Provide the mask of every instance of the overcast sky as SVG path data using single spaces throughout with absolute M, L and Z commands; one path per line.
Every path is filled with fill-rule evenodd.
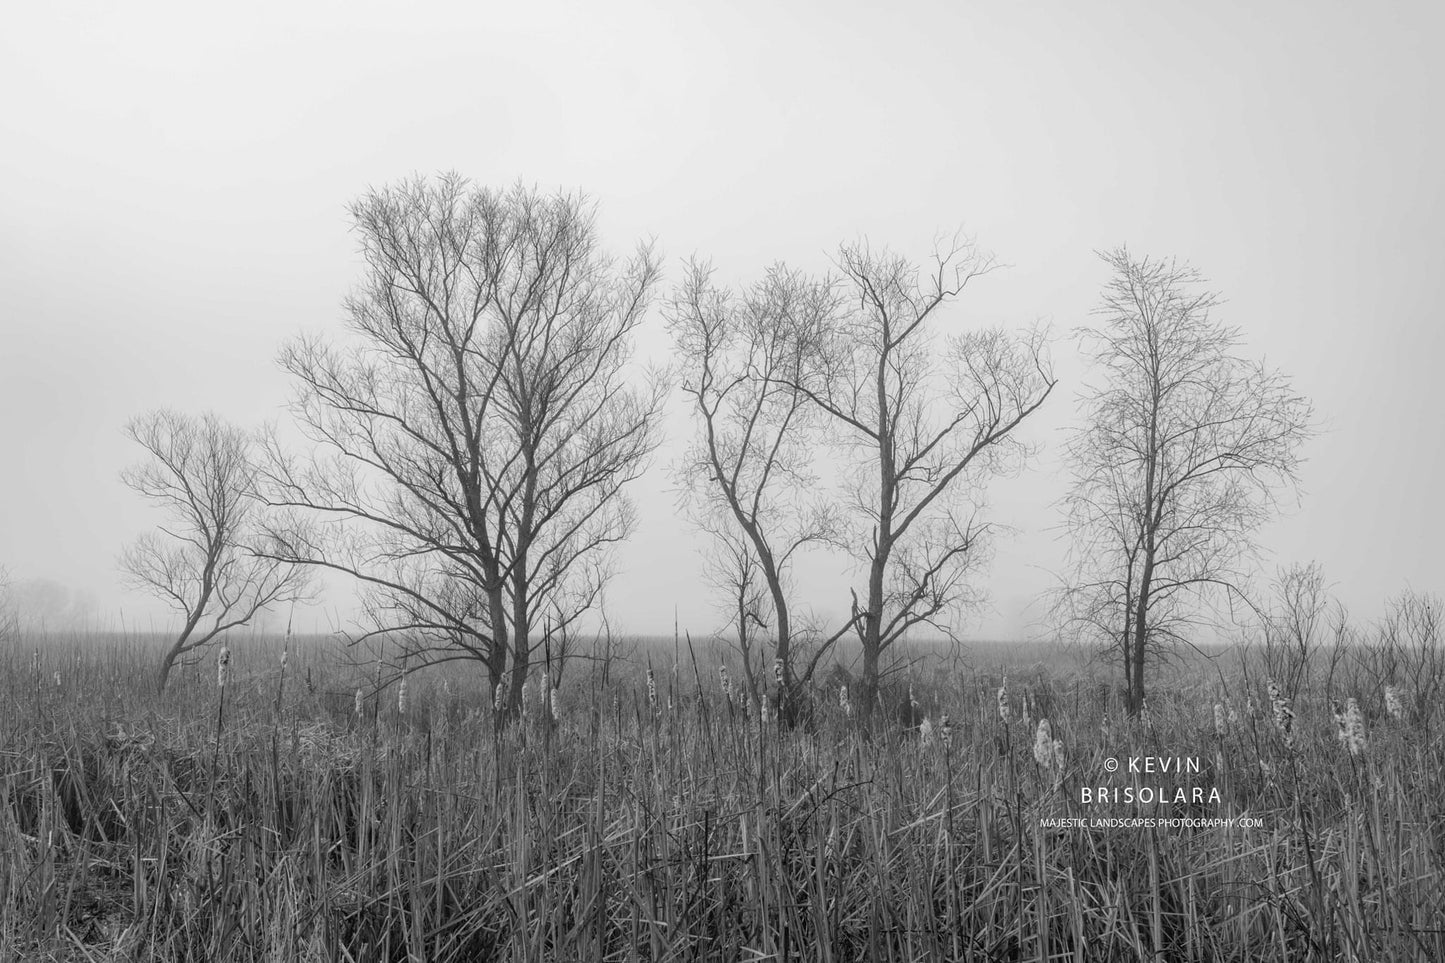
M 1350 607 L 1369 618 L 1398 590 L 1445 591 L 1439 487 L 1445 474 L 1440 377 L 1445 250 L 1441 197 L 1442 4 L 1144 3 L 1089 4 L 619 3 L 406 5 L 103 3 L 10 5 L 0 43 L 0 559 L 18 578 L 48 578 L 94 594 L 103 617 L 154 611 L 119 585 L 114 559 L 123 544 L 155 521 L 117 476 L 137 454 L 121 433 L 127 418 L 162 404 L 254 424 L 281 417 L 289 386 L 274 361 L 281 342 L 302 330 L 340 330 L 342 297 L 361 275 L 344 205 L 369 186 L 452 168 L 485 185 L 585 189 L 599 202 L 602 237 L 619 254 L 655 236 L 674 282 L 687 255 L 713 258 L 725 279 L 747 280 L 777 259 L 821 271 L 839 242 L 865 236 L 922 259 L 937 232 L 963 228 L 1011 267 L 971 286 L 946 324 L 1051 322 L 1060 333 L 1087 321 L 1107 272 L 1092 252 L 1114 246 L 1191 261 L 1226 298 L 1225 318 L 1312 398 L 1327 430 L 1307 447 L 1302 503 L 1262 534 L 1267 566 L 1318 559 Z M 985 576 L 993 607 L 968 628 L 994 637 L 1020 634 L 1030 600 L 1060 567 L 1058 430 L 1074 421 L 1077 371 L 1060 348 L 1064 381 L 1034 431 L 1046 447 L 1036 472 L 994 490 L 993 517 L 1015 528 Z M 638 490 L 642 521 L 609 597 L 615 621 L 633 631 L 671 631 L 674 602 L 686 626 L 705 631 L 717 620 L 697 576 L 696 545 L 674 522 L 666 446 Z M 803 586 L 820 611 L 842 611 L 848 585 L 818 568 Z M 662 361 L 668 345 L 655 319 L 638 352 Z

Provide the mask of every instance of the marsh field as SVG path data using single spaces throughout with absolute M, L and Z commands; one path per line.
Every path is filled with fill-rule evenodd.
M 764 718 L 730 649 L 687 639 L 637 639 L 604 662 L 573 658 L 548 698 L 534 681 L 525 719 L 497 731 L 481 676 L 458 662 L 375 684 L 376 672 L 329 638 L 236 635 L 223 687 L 215 653 L 177 671 L 164 698 L 153 694 L 158 640 L 118 636 L 17 639 L 0 650 L 0 907 L 5 958 L 72 960 L 1427 960 L 1445 956 L 1445 744 L 1440 737 L 1438 638 L 1307 654 L 1235 649 L 1188 657 L 1161 676 L 1142 718 L 1127 720 L 1104 668 L 1050 647 L 1000 644 L 901 647 L 872 735 L 865 737 L 836 670 L 795 728 Z

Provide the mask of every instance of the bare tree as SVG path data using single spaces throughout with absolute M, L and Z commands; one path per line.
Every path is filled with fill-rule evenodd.
M 1122 666 L 1129 712 L 1138 713 L 1145 696 L 1146 667 L 1210 618 L 1205 602 L 1211 598 L 1242 599 L 1243 561 L 1253 553 L 1255 531 L 1275 510 L 1277 492 L 1295 485 L 1300 443 L 1311 434 L 1311 408 L 1281 373 L 1236 356 L 1240 333 L 1213 320 L 1219 297 L 1202 289 L 1199 274 L 1172 261 L 1138 260 L 1122 249 L 1101 255 L 1114 272 L 1097 311 L 1103 327 L 1079 331 L 1080 342 L 1098 368 L 1098 384 L 1082 396 L 1087 423 L 1071 437 L 1068 448 L 1074 479 L 1065 502 L 1074 568 L 1061 601 L 1074 628 L 1115 654 Z
M 165 601 L 183 617 L 182 628 L 162 658 L 157 680 L 158 691 L 163 691 L 176 660 L 214 641 L 228 631 L 248 624 L 262 609 L 306 598 L 308 583 L 302 570 L 267 555 L 268 542 L 258 513 L 263 507 L 255 498 L 254 441 L 247 433 L 209 413 L 198 417 L 160 409 L 132 420 L 125 428 L 128 436 L 147 451 L 145 460 L 122 471 L 123 483 L 161 508 L 167 519 L 157 530 L 143 535 L 124 550 L 119 563 L 128 581 Z
M 757 694 L 752 657 L 756 630 L 770 630 L 781 675 L 784 718 L 791 719 L 796 685 L 807 683 L 822 656 L 847 627 L 815 645 L 805 668 L 795 664 L 795 643 L 801 638 L 791 606 L 788 573 L 797 553 L 806 546 L 832 539 L 837 528 L 836 510 L 819 496 L 808 431 L 818 426 L 813 406 L 793 375 L 800 367 L 800 330 L 814 330 L 837 306 L 830 283 L 815 282 L 778 265 L 738 297 L 713 285 L 710 267 L 691 263 L 666 312 L 698 436 L 677 468 L 695 524 L 713 536 L 710 578 L 726 595 L 750 687 Z
M 1045 401 L 1055 385 L 1042 330 L 1020 338 L 993 327 L 938 337 L 941 309 L 954 302 L 969 282 L 990 270 L 994 263 L 968 242 L 937 251 L 927 275 L 901 257 L 860 244 L 843 246 L 838 261 L 850 306 L 800 333 L 806 347 L 795 383 L 827 418 L 843 451 L 847 530 L 842 542 L 866 571 L 867 585 L 852 600 L 863 656 L 863 713 L 871 716 L 878 690 L 880 657 L 910 630 L 923 624 L 952 636 L 944 616 L 974 598 L 968 577 L 979 562 L 989 525 L 977 517 L 983 487 L 990 478 L 1021 468 L 1028 449 L 1013 433 Z
M 1288 697 L 1296 698 L 1301 689 L 1310 685 L 1316 658 L 1331 627 L 1348 625 L 1348 619 L 1341 603 L 1331 597 L 1322 567 L 1317 562 L 1307 565 L 1296 564 L 1278 571 L 1273 582 L 1273 604 L 1268 611 L 1260 613 L 1264 665 L 1269 678 L 1279 681 Z M 1332 669 L 1337 651 L 1332 651 L 1330 665 Z M 1343 634 L 1335 631 L 1336 641 Z
M 349 573 L 368 589 L 366 639 L 392 639 L 411 668 L 455 658 L 481 661 L 494 688 L 508 681 L 509 707 L 517 709 L 539 633 L 565 633 L 597 600 L 608 575 L 609 547 L 632 531 L 633 511 L 623 492 L 656 447 L 662 385 L 641 391 L 627 384 L 631 335 L 645 314 L 658 265 L 646 246 L 619 270 L 598 249 L 593 208 L 583 197 L 473 188 L 456 174 L 372 191 L 350 207 L 367 267 L 365 282 L 345 303 L 351 341 L 339 346 L 312 337 L 287 346 L 280 361 L 298 384 L 293 410 L 315 449 L 304 459 L 291 458 L 273 442 L 266 487 L 271 501 L 327 522 L 286 547 L 285 559 Z
M 765 691 L 766 677 L 762 670 L 764 636 L 772 619 L 772 602 L 755 549 L 746 535 L 728 518 L 719 517 L 700 527 L 712 537 L 705 558 L 703 577 L 719 594 L 719 606 L 725 619 L 715 638 L 736 650 L 741 662 L 745 684 L 750 700 L 758 700 L 761 684 Z
M 12 592 L 13 579 L 8 569 L 0 564 L 0 642 L 6 641 L 17 635 L 19 624 L 19 618 Z

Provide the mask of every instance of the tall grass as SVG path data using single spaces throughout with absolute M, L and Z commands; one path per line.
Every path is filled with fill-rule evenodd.
M 135 638 L 0 648 L 0 947 L 25 959 L 245 960 L 1407 960 L 1445 957 L 1439 907 L 1445 906 L 1445 750 L 1431 725 L 1433 707 L 1413 705 L 1397 721 L 1368 677 L 1353 682 L 1365 745 L 1353 753 L 1326 698 L 1295 692 L 1289 745 L 1272 720 L 1265 680 L 1241 675 L 1203 683 L 1196 672 L 1153 694 L 1147 722 L 1125 721 L 1103 686 L 1041 667 L 1009 666 L 1006 713 L 1000 714 L 1001 671 L 943 665 L 911 681 L 929 735 L 894 724 L 865 739 L 834 688 L 820 693 L 807 726 L 787 731 L 723 692 L 716 661 L 671 665 L 672 653 L 653 652 L 655 699 L 648 699 L 644 661 L 608 681 L 573 672 L 556 696 L 541 696 L 520 725 L 492 727 L 492 694 L 450 672 L 412 675 L 405 700 L 330 656 L 318 640 L 294 640 L 283 680 L 279 638 L 235 643 L 228 686 L 218 689 L 214 662 L 180 673 L 163 700 L 151 695 L 154 650 Z M 1104 758 L 1195 756 L 1205 769 L 1190 779 L 1220 789 L 1219 804 L 1083 805 L 1079 788 L 1106 784 Z M 1050 820 L 1109 816 L 1252 817 L 1259 825 L 1060 828 Z M 1044 753 L 1036 729 L 1043 718 L 1061 756 Z M 1119 773 L 1113 785 L 1174 782 Z

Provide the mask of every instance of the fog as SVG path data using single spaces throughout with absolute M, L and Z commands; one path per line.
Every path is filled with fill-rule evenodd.
M 117 477 L 141 452 L 121 434 L 126 419 L 156 406 L 215 411 L 245 425 L 285 419 L 289 385 L 274 362 L 281 343 L 301 332 L 341 331 L 341 300 L 362 274 L 344 207 L 367 187 L 452 168 L 483 184 L 586 190 L 598 203 L 604 243 L 621 256 L 639 239 L 656 238 L 671 286 L 689 255 L 713 259 L 723 280 L 747 282 L 775 260 L 822 272 L 839 243 L 864 236 L 922 260 L 938 234 L 962 228 L 1009 267 L 970 285 L 944 326 L 1050 323 L 1060 337 L 1088 320 L 1108 271 L 1093 252 L 1117 246 L 1192 262 L 1225 297 L 1224 318 L 1243 329 L 1248 352 L 1290 372 L 1324 423 L 1305 453 L 1303 497 L 1261 535 L 1260 570 L 1317 559 L 1345 603 L 1368 618 L 1399 590 L 1445 591 L 1438 490 L 1445 463 L 1435 371 L 1445 354 L 1439 97 L 1445 72 L 1429 47 L 1445 25 L 1439 5 L 1272 5 L 1235 4 L 995 5 L 730 4 L 476 5 L 259 4 L 227 8 L 137 3 L 17 6 L 0 43 L 0 335 L 0 561 L 36 597 L 94 625 L 164 623 L 164 609 L 122 587 L 115 562 L 122 545 L 158 520 Z M 1081 367 L 1064 339 L 1056 348 L 1061 384 L 1028 434 L 1042 449 L 1032 472 L 993 486 L 989 516 L 1009 528 L 982 579 L 992 605 L 958 627 L 975 637 L 1014 638 L 1033 632 L 1031 603 L 1062 568 L 1060 432 L 1074 422 Z M 607 597 L 613 622 L 633 632 L 709 629 L 718 621 L 698 568 L 699 540 L 678 523 L 668 469 L 689 429 L 681 398 L 675 398 L 666 442 L 634 492 L 642 513 Z M 814 557 L 799 574 L 800 597 L 825 616 L 846 610 L 851 574 L 840 557 Z M 666 362 L 670 345 L 656 311 L 637 347 L 640 362 Z M 297 617 L 306 630 L 348 618 L 346 592 Z

